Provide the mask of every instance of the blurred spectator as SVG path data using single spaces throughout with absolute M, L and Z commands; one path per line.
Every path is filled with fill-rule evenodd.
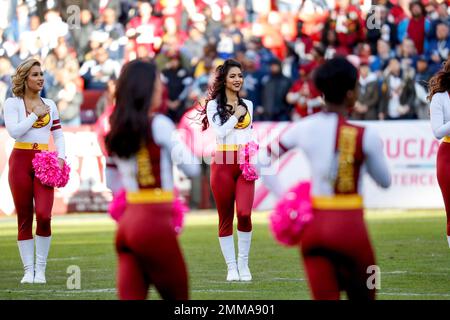
M 85 82 L 85 89 L 93 89 L 102 90 L 106 89 L 107 81 L 112 77 L 118 77 L 120 72 L 121 66 L 117 61 L 110 59 L 107 51 L 104 47 L 100 47 L 94 52 L 95 58 L 84 62 L 80 69 L 80 74 L 83 78 Z
M 314 69 L 315 69 L 322 64 L 325 60 L 325 49 L 322 44 L 318 43 L 315 43 L 311 51 L 311 53 L 310 60 L 304 61 L 304 62 L 300 67 L 300 77 L 305 78 L 309 76 Z
M 65 42 L 64 38 L 60 38 L 60 41 L 56 48 L 51 51 L 49 56 L 55 56 L 55 62 L 54 71 L 58 70 L 63 69 L 67 70 L 68 72 L 69 81 L 76 81 L 79 75 L 78 76 L 79 71 L 79 67 L 78 63 L 76 59 L 76 54 L 73 49 L 68 47 L 67 43 Z
M 385 72 L 381 90 L 379 119 L 395 120 L 410 119 L 416 118 L 413 106 L 415 98 L 415 89 L 414 85 L 413 74 L 411 76 L 411 71 L 412 69 L 403 71 L 404 74 L 402 78 L 402 72 L 400 63 L 398 59 L 394 58 L 390 60 Z
M 237 28 L 239 29 L 243 36 L 244 41 L 248 41 L 251 38 L 252 34 L 252 25 L 247 19 L 247 15 L 245 11 L 242 7 L 239 7 L 235 9 L 233 14 L 234 22 Z
M 208 73 L 206 66 L 207 64 L 212 65 L 213 61 L 217 58 L 217 50 L 215 45 L 213 44 L 207 44 L 203 49 L 202 59 L 195 65 L 194 70 L 194 78 L 196 78 L 206 73 Z
M 294 109 L 291 118 L 294 120 L 296 120 L 321 111 L 324 103 L 321 92 L 316 88 L 311 78 L 307 77 L 306 79 L 299 79 L 293 84 L 288 93 L 286 99 L 288 103 L 293 105 Z
M 88 1 L 94 3 L 90 6 L 92 6 L 96 14 L 98 13 L 99 16 L 102 16 L 107 9 L 111 9 L 115 12 L 115 16 L 118 17 L 121 15 L 121 8 L 122 8 L 121 4 L 121 0 L 101 0 L 99 1 Z
M 343 55 L 343 56 L 347 55 L 351 53 L 351 50 L 346 46 L 340 43 L 335 29 L 328 29 L 323 34 L 321 43 L 325 51 L 324 57 L 327 59 L 331 59 L 332 58 L 336 55 Z
M 117 20 L 116 13 L 113 8 L 107 7 L 102 11 L 101 18 L 101 25 L 97 30 L 106 34 L 105 38 L 107 39 L 105 45 L 108 50 L 109 56 L 112 60 L 115 60 L 120 62 L 124 59 L 125 51 L 125 46 L 128 40 L 125 36 L 125 32 L 124 28 Z
M 111 111 L 111 107 L 115 105 L 115 96 L 116 84 L 117 80 L 115 76 L 114 76 L 109 79 L 107 83 L 107 87 L 105 91 L 102 95 L 97 102 L 96 107 L 96 113 L 97 119 L 100 119 L 103 113 Z
M 187 106 L 197 105 L 199 104 L 204 105 L 207 95 L 209 86 L 211 82 L 212 75 L 214 71 L 213 65 L 213 61 L 209 60 L 205 62 L 204 69 L 205 72 L 201 75 L 197 77 L 195 77 L 189 94 Z
M 63 37 L 70 42 L 70 36 L 68 24 L 63 21 L 59 12 L 55 10 L 51 9 L 45 13 L 45 21 L 40 25 L 38 29 L 39 37 L 41 39 L 42 47 L 42 56 L 46 56 L 49 52 L 57 46 L 59 37 Z
M 430 64 L 431 72 L 434 73 L 438 71 L 441 67 L 443 62 L 447 60 L 449 54 L 450 44 L 449 27 L 446 23 L 440 22 L 436 27 L 436 38 L 431 41 L 429 47 L 427 51 L 427 55 L 430 60 Z
M 370 65 L 371 71 L 377 72 L 380 76 L 382 72 L 386 67 L 387 67 L 388 63 L 391 58 L 395 57 L 395 54 L 390 45 L 389 42 L 385 41 L 386 40 L 379 39 L 377 42 L 377 55 L 373 56 L 372 55 L 372 60 Z
M 13 18 L 9 27 L 7 30 L 7 38 L 16 42 L 19 42 L 23 33 L 30 30 L 30 22 L 29 11 L 28 7 L 24 2 L 16 7 L 16 14 Z
M 245 55 L 243 66 L 244 68 L 244 81 L 243 88 L 241 94 L 242 97 L 252 101 L 254 106 L 254 110 L 262 110 L 262 80 L 264 75 L 259 69 L 259 62 L 257 53 L 253 51 L 248 50 Z M 254 118 L 255 121 L 262 120 L 261 114 L 255 113 Z
M 161 18 L 153 16 L 153 7 L 148 1 L 138 1 L 138 16 L 131 19 L 126 28 L 126 34 L 130 41 L 135 42 L 135 49 L 140 45 L 145 46 L 151 56 L 154 56 L 161 46 L 163 33 L 163 23 Z
M 414 101 L 414 105 L 415 111 L 418 119 L 427 120 L 430 118 L 429 112 L 429 101 L 427 100 L 428 92 L 428 82 L 432 75 L 429 66 L 427 57 L 423 55 L 420 55 L 416 63 L 415 85 L 415 89 L 416 97 Z
M 19 41 L 23 41 L 26 47 L 26 49 L 30 54 L 31 55 L 35 55 L 40 54 L 41 48 L 42 48 L 39 34 L 38 29 L 40 25 L 40 21 L 38 16 L 34 15 L 29 18 L 29 30 L 24 31 L 20 34 Z
M 31 57 L 31 54 L 26 39 L 21 39 L 18 44 L 12 47 L 10 53 L 12 53 L 10 56 L 11 63 L 12 63 L 14 68 L 18 68 L 17 67 L 22 61 L 27 59 Z
M 366 36 L 367 40 L 371 47 L 371 51 L 375 54 L 377 54 L 377 43 L 379 39 L 381 39 L 389 43 L 393 49 L 398 43 L 397 32 L 397 27 L 394 22 L 394 18 L 389 12 L 388 8 L 383 5 L 379 5 L 374 8 L 373 15 L 368 15 L 366 20 L 367 32 Z M 371 26 L 370 23 L 374 24 L 375 21 L 378 24 Z
M 164 34 L 162 38 L 163 43 L 164 42 L 166 38 L 170 38 L 174 37 L 178 38 L 179 42 L 182 44 L 185 42 L 188 37 L 187 33 L 183 30 L 180 29 L 175 18 L 171 16 L 167 16 L 169 17 L 165 17 L 164 22 L 163 31 L 164 29 Z
M 243 36 L 239 29 L 237 28 L 232 16 L 227 14 L 223 22 L 223 26 L 224 26 L 219 34 L 219 37 L 217 45 L 217 50 L 219 58 L 224 59 L 224 60 L 232 57 L 239 51 L 244 49 Z
M 252 50 L 256 52 L 258 54 L 259 58 L 260 65 L 260 69 L 263 74 L 269 74 L 270 72 L 270 68 L 271 62 L 275 57 L 273 53 L 262 44 L 261 38 L 256 37 L 252 37 L 254 38 L 251 38 L 247 48 L 248 50 Z
M 63 20 L 66 21 L 73 12 L 69 10 L 70 6 L 77 6 L 82 11 L 86 10 L 90 12 L 94 20 L 99 19 L 100 15 L 100 6 L 104 7 L 109 6 L 113 8 L 117 13 L 119 9 L 120 11 L 120 7 L 118 4 L 119 1 L 113 1 L 103 0 L 99 1 L 73 0 L 58 0 L 56 4 L 56 8 L 55 9 L 59 11 Z
M 209 6 L 205 6 L 202 11 L 202 13 L 205 19 L 205 36 L 209 44 L 210 43 L 216 43 L 218 39 L 222 26 L 220 19 L 214 19 L 213 16 L 211 8 Z
M 89 50 L 89 43 L 91 35 L 95 28 L 93 21 L 93 17 L 91 13 L 88 9 L 82 9 L 80 15 L 80 27 L 70 29 L 74 45 L 74 48 L 77 48 L 77 59 L 81 65 L 84 61 L 85 57 Z
M 181 50 L 188 58 L 192 67 L 196 66 L 199 62 L 203 56 L 205 46 L 208 44 L 201 30 L 199 30 L 197 26 L 193 26 L 189 31 L 189 36 L 182 46 Z
M 291 86 L 291 80 L 282 74 L 281 63 L 278 59 L 273 59 L 270 64 L 270 74 L 265 76 L 262 81 L 263 85 L 262 96 L 262 107 L 256 109 L 256 115 L 262 119 L 268 121 L 288 121 L 290 118 L 291 106 L 286 99 L 288 93 Z
M 303 29 L 304 24 L 303 20 L 299 19 L 297 22 L 296 27 L 296 37 L 293 42 L 292 45 L 294 51 L 299 58 L 300 61 L 305 60 L 307 55 L 311 52 L 313 46 L 313 42 L 310 36 L 304 33 L 304 27 Z
M 63 68 L 56 71 L 55 78 L 55 82 L 50 88 L 47 93 L 48 97 L 56 102 L 62 125 L 76 126 L 81 124 L 80 115 L 80 107 L 83 101 L 83 96 L 78 87 L 75 81 L 71 80 L 71 76 L 68 70 Z
M 168 55 L 169 60 L 162 72 L 164 81 L 168 90 L 168 99 L 167 103 L 168 111 L 168 116 L 177 124 L 185 111 L 185 105 L 189 90 L 192 83 L 192 78 L 186 69 L 181 66 L 181 58 L 179 52 L 170 52 Z
M 170 59 L 170 56 L 175 53 L 179 54 L 182 67 L 187 70 L 191 70 L 191 65 L 189 59 L 182 53 L 179 41 L 178 41 L 177 37 L 173 36 L 174 37 L 167 37 L 164 41 L 160 51 L 156 56 L 155 61 L 157 65 L 159 70 L 163 70 L 166 66 Z M 149 55 L 145 56 L 149 58 Z
M 427 47 L 427 38 L 430 33 L 431 23 L 426 17 L 425 6 L 419 1 L 415 0 L 410 2 L 409 7 L 411 14 L 411 18 L 406 18 L 402 20 L 398 26 L 398 38 L 399 42 L 403 42 L 404 38 L 408 37 L 413 40 L 415 46 L 418 54 L 422 54 Z
M 430 40 L 436 40 L 436 29 L 438 25 L 438 24 L 443 23 L 450 27 L 450 16 L 448 10 L 448 4 L 446 1 L 442 1 L 436 5 L 436 10 L 432 14 L 431 26 L 430 31 Z
M 360 10 L 355 6 L 349 4 L 349 0 L 338 0 L 337 3 L 336 9 L 331 12 L 325 24 L 323 31 L 325 35 L 328 34 L 328 30 L 335 30 L 339 44 L 345 47 L 350 52 L 352 52 L 354 47 L 360 42 L 365 39 L 365 33 L 364 22 L 362 19 Z
M 299 57 L 295 52 L 293 47 L 289 45 L 287 47 L 287 53 L 285 58 L 283 61 L 283 74 L 288 77 L 293 81 L 297 80 L 299 77 L 299 73 L 300 61 Z
M 401 44 L 398 48 L 399 48 L 397 57 L 400 61 L 402 71 L 403 70 L 407 70 L 410 68 L 415 68 L 416 62 L 418 58 L 417 50 L 412 39 L 406 38 L 404 38 Z
M 376 74 L 371 72 L 368 64 L 363 62 L 359 66 L 359 87 L 358 98 L 352 111 L 351 118 L 355 120 L 378 120 L 378 111 L 379 93 L 378 82 Z
M 432 75 L 431 71 L 430 70 L 427 57 L 424 55 L 422 55 L 417 59 L 415 68 L 416 70 L 415 78 L 415 82 L 422 86 L 427 92 L 428 89 L 428 82 Z

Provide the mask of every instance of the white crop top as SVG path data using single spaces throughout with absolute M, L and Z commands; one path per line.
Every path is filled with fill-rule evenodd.
M 56 104 L 50 99 L 42 98 L 43 102 L 50 107 L 50 113 L 38 120 L 37 114 L 32 113 L 27 115 L 27 112 L 23 98 L 14 97 L 6 99 L 4 106 L 4 114 L 5 126 L 10 136 L 18 142 L 49 144 L 50 134 L 52 132 L 59 159 L 60 158 L 65 159 L 65 146 L 64 137 L 60 122 L 59 113 Z

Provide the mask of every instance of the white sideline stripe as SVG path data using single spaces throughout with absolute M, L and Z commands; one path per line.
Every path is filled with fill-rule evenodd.
M 115 288 L 107 288 L 103 289 L 85 289 L 75 290 L 77 289 L 71 290 L 47 290 L 49 289 L 43 290 L 39 289 L 33 290 L 20 290 L 10 289 L 0 290 L 0 292 L 13 293 L 67 293 L 98 293 L 109 293 L 109 292 L 113 293 L 117 292 Z
M 193 292 L 199 292 L 218 293 L 241 293 L 258 292 L 263 292 L 259 290 L 231 290 L 213 289 L 196 289 L 194 290 L 190 290 Z
M 258 282 L 262 282 L 281 281 L 297 282 L 301 282 L 306 281 L 306 279 L 300 278 L 272 278 L 268 279 L 258 279 Z M 247 281 L 249 282 L 243 281 L 234 281 L 230 282 L 225 280 L 222 281 L 218 280 L 212 280 L 208 281 L 205 281 L 209 283 L 222 284 L 226 284 L 230 283 L 237 284 L 248 284 L 253 282 L 251 281 Z
M 447 272 L 423 272 L 405 271 L 391 271 L 389 272 L 381 272 L 382 276 L 384 274 L 401 274 L 418 275 L 449 275 L 449 273 Z
M 87 257 L 67 257 L 65 258 L 49 258 L 46 260 L 51 261 L 59 261 L 74 260 L 78 260 L 86 258 Z
M 274 278 L 271 280 L 280 281 L 296 281 L 300 282 L 305 281 L 307 280 L 303 278 Z
M 87 293 L 116 293 L 116 288 L 106 288 L 104 289 L 85 289 L 75 290 L 77 289 L 71 290 L 38 290 L 40 289 L 32 290 L 16 290 L 12 289 L 0 290 L 0 292 L 13 293 L 62 293 L 66 294 L 70 293 L 72 294 Z M 194 292 L 200 292 L 221 293 L 239 293 L 258 292 L 258 290 L 232 290 L 210 289 L 198 289 L 190 291 Z M 150 290 L 153 291 L 155 290 Z
M 396 296 L 424 296 L 443 297 L 450 297 L 450 294 L 441 293 L 443 294 L 437 293 L 395 293 L 381 292 L 377 292 L 377 295 L 381 295 Z

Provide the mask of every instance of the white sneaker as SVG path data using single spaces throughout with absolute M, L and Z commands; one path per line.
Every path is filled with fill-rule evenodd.
M 248 266 L 248 263 L 241 262 L 239 258 L 238 259 L 238 268 L 240 279 L 240 281 L 250 281 L 252 280 L 252 276 Z
M 227 275 L 227 281 L 239 281 L 240 279 L 240 277 L 237 268 L 231 268 L 233 269 L 229 269 Z
M 27 273 L 26 271 L 20 283 L 23 284 L 32 284 L 34 281 L 34 272 L 32 272 L 28 271 Z
M 37 272 L 39 271 L 37 271 L 34 277 L 34 283 L 41 284 L 45 284 L 46 282 L 46 280 L 45 273 L 41 271 Z

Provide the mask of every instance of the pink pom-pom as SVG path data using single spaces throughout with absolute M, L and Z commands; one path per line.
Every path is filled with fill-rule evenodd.
M 174 214 L 173 219 L 174 228 L 177 235 L 180 235 L 183 229 L 184 225 L 184 220 L 185 212 L 186 214 L 189 210 L 189 209 L 185 202 L 181 197 L 177 189 L 176 188 L 174 192 L 175 194 L 175 199 L 173 203 Z
M 300 242 L 303 231 L 305 227 L 313 218 L 311 197 L 310 194 L 310 182 L 301 182 L 287 192 L 284 196 L 277 204 L 274 210 L 270 216 L 270 229 L 276 240 L 283 245 L 290 246 L 295 246 Z
M 64 165 L 62 169 L 59 166 L 58 160 L 56 152 L 42 151 L 43 152 L 36 153 L 32 161 L 33 168 L 35 172 L 35 176 L 40 180 L 42 184 L 52 187 L 64 187 L 67 183 L 69 179 L 70 168 L 65 161 Z
M 240 166 L 239 166 L 242 172 L 242 174 L 246 180 L 251 181 L 258 179 L 258 175 L 255 167 L 250 162 L 251 157 L 252 157 L 257 154 L 258 148 L 259 150 L 259 145 L 252 141 L 248 143 L 245 146 L 239 150 L 239 160 Z
M 113 199 L 110 203 L 108 207 L 108 212 L 111 217 L 118 223 L 123 214 L 126 208 L 126 192 L 124 189 L 120 189 L 113 197 Z

